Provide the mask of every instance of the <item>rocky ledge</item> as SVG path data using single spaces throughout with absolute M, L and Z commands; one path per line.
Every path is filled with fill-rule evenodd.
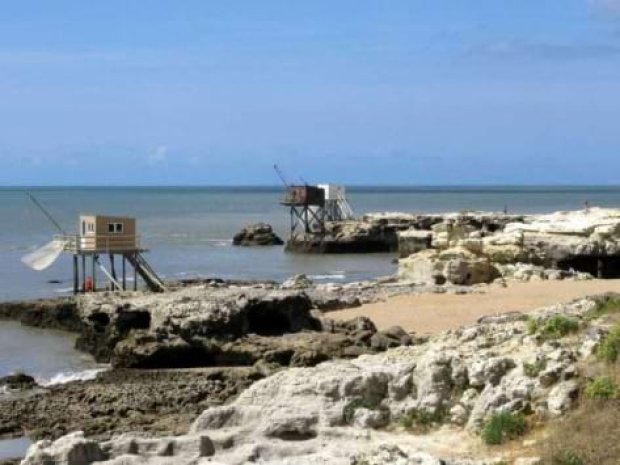
M 123 435 L 101 442 L 85 438 L 82 433 L 73 433 L 54 442 L 42 441 L 31 447 L 22 465 L 65 463 L 69 465 L 108 464 L 240 464 L 254 462 L 276 465 L 297 463 L 345 465 L 389 463 L 435 465 L 445 464 L 491 465 L 502 459 L 481 457 L 476 436 L 491 416 L 499 412 L 519 414 L 539 423 L 563 414 L 577 402 L 586 379 L 590 358 L 609 330 L 609 323 L 600 309 L 612 299 L 608 296 L 598 299 L 583 299 L 570 304 L 545 308 L 529 316 L 517 313 L 482 318 L 476 325 L 444 333 L 416 346 L 395 348 L 379 355 L 365 355 L 353 360 L 335 360 L 312 367 L 287 369 L 255 383 L 229 404 L 206 409 L 193 424 L 187 434 L 176 437 L 155 438 L 137 434 Z M 410 432 L 416 425 L 427 430 L 425 437 Z
M 473 222 L 467 217 L 447 215 L 442 222 L 435 223 L 427 229 L 411 229 L 401 232 L 399 236 L 401 255 L 399 266 L 399 275 L 402 279 L 420 283 L 440 283 L 465 284 L 488 283 L 499 277 L 514 279 L 587 279 L 593 276 L 601 278 L 620 277 L 620 209 L 589 208 L 585 210 L 552 213 L 548 215 L 534 215 L 520 218 L 506 217 L 505 221 L 496 221 L 496 227 L 490 228 Z
M 89 295 L 78 298 L 77 308 L 82 325 L 77 347 L 93 354 L 99 362 L 109 362 L 117 368 L 182 368 L 216 366 L 251 366 L 259 361 L 282 366 L 307 366 L 336 357 L 352 357 L 407 342 L 401 329 L 380 333 L 369 320 L 363 318 L 343 323 L 336 323 L 324 318 L 320 311 L 315 311 L 312 299 L 302 290 L 272 289 L 260 286 L 250 287 L 215 287 L 205 285 L 183 288 L 164 294 L 149 294 L 127 295 L 103 294 Z

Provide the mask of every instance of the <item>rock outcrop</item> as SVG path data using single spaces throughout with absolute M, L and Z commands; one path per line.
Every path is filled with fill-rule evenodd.
M 400 259 L 399 276 L 402 278 L 418 284 L 437 284 L 470 285 L 484 283 L 489 283 L 501 275 L 498 270 L 487 257 L 477 255 L 462 247 L 456 247 L 445 250 L 430 249 L 418 252 L 405 259 Z
M 174 438 L 149 439 L 138 436 L 122 436 L 103 443 L 90 443 L 78 434 L 53 442 L 38 443 L 30 449 L 23 465 L 43 465 L 48 457 L 67 457 L 73 449 L 77 457 L 91 457 L 74 464 L 87 465 L 104 457 L 103 465 L 155 463 L 196 464 L 200 463 L 235 464 L 254 462 L 276 465 L 296 463 L 350 465 L 362 463 L 443 464 L 491 464 L 498 460 L 458 459 L 457 449 L 472 440 L 466 435 L 478 432 L 487 418 L 496 411 L 518 412 L 543 418 L 561 414 L 571 407 L 578 393 L 580 382 L 580 364 L 593 353 L 592 334 L 600 336 L 606 331 L 593 316 L 597 301 L 584 299 L 571 304 L 549 307 L 532 315 L 539 327 L 559 316 L 573 319 L 590 329 L 549 339 L 532 332 L 525 315 L 515 313 L 483 318 L 476 325 L 444 333 L 416 346 L 395 348 L 378 355 L 365 355 L 353 360 L 329 361 L 314 367 L 287 369 L 255 383 L 230 404 L 205 410 L 193 424 L 187 435 Z M 448 424 L 424 441 L 396 426 L 404 418 L 418 418 L 422 412 Z
M 268 246 L 283 245 L 284 241 L 274 232 L 271 225 L 263 223 L 259 223 L 257 224 L 249 225 L 245 227 L 233 237 L 233 245 L 240 246 Z
M 508 216 L 502 221 L 496 216 L 492 227 L 466 217 L 446 215 L 441 222 L 436 222 L 422 230 L 417 228 L 402 232 L 399 237 L 401 254 L 400 275 L 402 279 L 420 280 L 420 275 L 416 270 L 424 269 L 424 263 L 429 264 L 426 268 L 439 268 L 443 266 L 442 253 L 451 254 L 465 249 L 476 257 L 469 256 L 468 261 L 488 261 L 506 277 L 514 279 L 529 279 L 533 276 L 538 276 L 542 279 L 584 278 L 586 274 L 603 278 L 620 276 L 620 209 L 591 208 L 586 210 L 553 213 L 548 215 L 535 215 L 517 218 Z M 546 271 L 527 273 L 518 272 L 528 266 L 540 267 Z M 427 281 L 431 281 L 431 275 L 426 273 Z
M 249 366 L 261 361 L 287 366 L 311 365 L 334 357 L 355 356 L 361 353 L 375 350 L 369 338 L 377 332 L 373 324 L 364 329 L 364 334 L 357 334 L 337 326 L 326 324 L 321 314 L 313 312 L 313 300 L 301 289 L 284 290 L 261 287 L 213 287 L 206 285 L 183 288 L 165 294 L 121 295 L 87 295 L 79 299 L 78 307 L 83 324 L 77 347 L 95 355 L 98 361 L 111 363 L 116 368 L 183 368 L 213 366 Z

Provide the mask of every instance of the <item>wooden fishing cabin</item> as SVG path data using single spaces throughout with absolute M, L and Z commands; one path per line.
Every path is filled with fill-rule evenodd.
M 97 269 L 101 270 L 109 281 L 111 290 L 127 290 L 128 272 L 130 267 L 133 275 L 133 289 L 137 290 L 139 275 L 151 291 L 160 292 L 165 290 L 164 284 L 147 262 L 142 254 L 148 251 L 141 247 L 135 218 L 126 217 L 95 215 L 81 215 L 79 219 L 78 234 L 74 236 L 65 236 L 62 240 L 66 242 L 65 250 L 73 255 L 73 287 L 75 293 L 84 292 L 93 292 L 97 290 Z M 109 271 L 103 264 L 102 259 L 106 255 L 109 259 Z M 120 264 L 120 271 L 116 268 Z M 87 273 L 90 266 L 90 275 Z

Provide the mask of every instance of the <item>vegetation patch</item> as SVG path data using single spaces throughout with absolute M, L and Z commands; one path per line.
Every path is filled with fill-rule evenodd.
M 618 465 L 620 461 L 620 442 L 617 438 L 620 434 L 620 401 L 615 399 L 609 400 L 594 400 L 585 398 L 579 408 L 556 420 L 547 426 L 548 438 L 540 442 L 537 453 L 541 456 L 543 465 Z
M 594 309 L 589 311 L 585 316 L 585 320 L 592 320 L 600 317 L 606 315 L 611 314 L 620 313 L 620 297 L 610 297 L 606 299 L 601 301 L 600 301 Z
M 525 417 L 521 414 L 515 414 L 508 412 L 496 412 L 489 419 L 484 426 L 482 433 L 482 437 L 485 443 L 489 445 L 499 445 L 517 438 L 523 435 L 527 432 L 527 423 Z
M 528 321 L 528 332 L 533 335 L 536 334 L 545 340 L 558 339 L 570 334 L 578 331 L 580 327 L 579 322 L 575 319 L 563 316 L 564 315 L 556 315 L 540 323 L 536 318 L 530 318 Z
M 377 410 L 382 408 L 381 400 L 377 399 L 371 399 L 357 398 L 352 400 L 344 407 L 343 412 L 343 419 L 346 424 L 352 424 L 354 419 L 355 413 L 358 409 L 363 408 L 370 410 Z
M 552 457 L 551 462 L 552 465 L 586 465 L 583 459 L 580 454 L 571 450 L 567 450 L 558 452 Z
M 431 427 L 440 425 L 444 422 L 448 414 L 447 410 L 444 408 L 438 408 L 433 411 L 418 409 L 414 409 L 407 412 L 400 420 L 401 425 L 405 428 L 411 430 L 417 430 L 426 431 L 430 429 Z
M 538 360 L 533 363 L 526 363 L 528 362 L 523 363 L 523 370 L 525 375 L 531 378 L 536 378 L 546 367 L 546 360 Z
M 600 376 L 591 382 L 585 389 L 585 396 L 590 399 L 613 399 L 618 397 L 618 387 L 615 381 L 610 376 Z
M 597 356 L 601 359 L 611 363 L 617 361 L 620 350 L 620 323 L 619 325 L 614 326 L 610 332 L 601 343 L 597 351 Z

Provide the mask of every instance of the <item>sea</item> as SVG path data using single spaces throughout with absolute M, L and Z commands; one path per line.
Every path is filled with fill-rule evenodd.
M 286 208 L 280 205 L 282 187 L 10 187 L 0 188 L 0 301 L 69 295 L 72 289 L 70 256 L 62 256 L 50 269 L 40 272 L 32 271 L 21 263 L 21 257 L 50 241 L 58 232 L 53 224 L 30 199 L 26 193 L 33 195 L 68 234 L 77 232 L 79 214 L 125 215 L 137 217 L 141 245 L 150 251 L 145 255 L 153 268 L 165 279 L 211 278 L 280 281 L 296 274 L 306 274 L 317 282 L 350 282 L 390 275 L 396 271 L 393 254 L 345 255 L 325 256 L 289 254 L 281 247 L 249 248 L 232 246 L 232 236 L 247 224 L 268 222 L 282 238 L 286 239 L 289 227 L 289 216 Z M 347 196 L 356 214 L 385 211 L 419 213 L 470 211 L 507 211 L 511 213 L 540 213 L 583 208 L 586 201 L 590 206 L 620 207 L 620 186 L 466 186 L 400 187 L 356 186 L 347 188 Z M 91 358 L 73 350 L 74 336 L 59 332 L 26 328 L 14 323 L 0 321 L 0 377 L 19 370 L 30 373 L 44 384 L 65 382 L 73 379 L 93 377 L 100 368 Z M 27 445 L 27 439 L 8 443 L 0 441 L 0 459 Z

